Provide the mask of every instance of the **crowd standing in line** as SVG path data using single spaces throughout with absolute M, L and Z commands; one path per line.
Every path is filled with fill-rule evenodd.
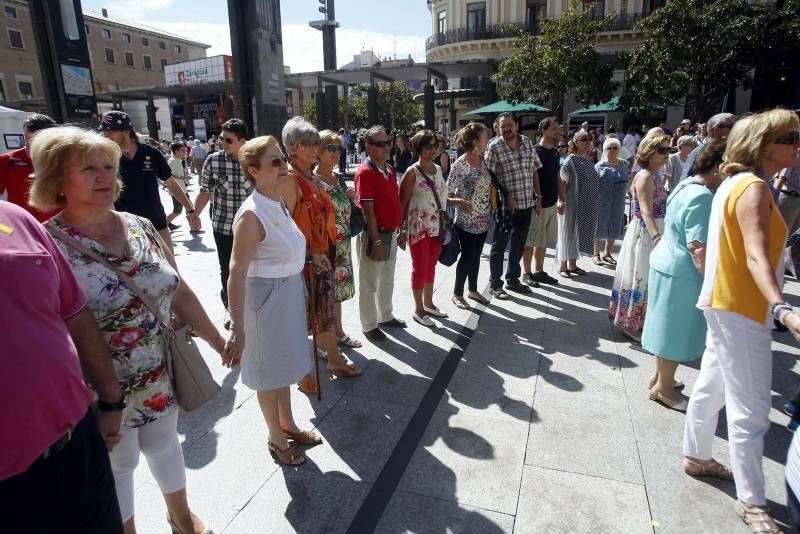
M 538 122 L 537 142 L 519 132 L 519 121 L 510 114 L 499 115 L 492 130 L 472 122 L 454 135 L 461 155 L 451 164 L 443 134 L 421 128 L 411 139 L 374 125 L 357 140 L 346 131 L 320 131 L 300 117 L 288 121 L 279 140 L 270 136 L 251 138 L 242 120 L 226 121 L 218 140 L 164 143 L 140 142 L 129 116 L 117 110 L 104 114 L 97 133 L 57 124 L 45 115 L 32 115 L 25 124 L 26 149 L 0 156 L 0 192 L 7 192 L 9 202 L 0 202 L 0 239 L 33 253 L 14 256 L 13 249 L 0 247 L 0 256 L 26 280 L 54 290 L 28 303 L 9 285 L 0 298 L 20 310 L 19 332 L 35 324 L 46 330 L 44 356 L 27 341 L 0 335 L 5 343 L 35 357 L 28 366 L 10 368 L 2 361 L 4 392 L 18 435 L 2 442 L 9 454 L 0 467 L 0 494 L 20 512 L 7 519 L 13 526 L 29 520 L 45 529 L 56 516 L 55 508 L 30 519 L 30 500 L 48 473 L 70 466 L 64 488 L 52 488 L 54 497 L 94 512 L 70 521 L 86 524 L 85 532 L 135 532 L 132 473 L 143 453 L 167 503 L 167 519 L 174 532 L 205 532 L 204 524 L 189 510 L 182 450 L 177 440 L 177 393 L 166 364 L 164 330 L 172 314 L 219 353 L 223 366 L 242 366 L 242 383 L 255 391 L 270 436 L 265 447 L 283 464 L 297 466 L 306 460 L 300 447 L 320 445 L 322 436 L 299 427 L 292 414 L 289 387 L 296 382 L 307 395 L 320 391 L 312 372 L 315 358 L 326 358 L 328 375 L 353 378 L 362 374 L 338 348 L 362 346 L 343 329 L 341 303 L 357 293 L 350 240 L 357 233 L 359 312 L 364 339 L 374 344 L 387 340 L 383 329 L 407 327 L 392 309 L 397 252 L 410 248 L 415 321 L 429 328 L 448 314 L 433 303 L 433 285 L 440 251 L 448 239 L 457 239 L 460 249 L 451 304 L 468 310 L 466 298 L 488 304 L 477 285 L 481 254 L 491 221 L 490 294 L 500 300 L 558 281 L 543 271 L 546 248 L 555 246 L 560 277 L 589 274 L 576 264 L 582 254 L 615 271 L 609 311 L 613 324 L 654 356 L 655 372 L 648 383 L 650 399 L 686 413 L 683 467 L 687 474 L 736 480 L 736 513 L 756 532 L 779 532 L 766 506 L 761 458 L 770 405 L 770 326 L 783 326 L 800 340 L 800 318 L 781 296 L 786 238 L 800 227 L 800 131 L 796 113 L 776 109 L 740 118 L 722 112 L 694 128 L 687 118 L 672 134 L 664 121 L 641 137 L 634 126 L 620 139 L 612 127 L 607 135 L 585 123 L 570 133 L 552 116 Z M 184 207 L 192 231 L 200 231 L 199 215 L 210 202 L 228 339 L 224 339 L 177 271 L 168 236 Z M 789 509 L 800 521 L 800 441 L 794 439 L 787 464 Z M 718 410 L 727 407 L 731 468 L 710 456 Z M 682 396 L 677 366 L 702 357 L 701 373 L 690 396 Z M 333 172 L 346 170 L 349 152 L 365 151 L 351 187 Z M 35 379 L 34 366 L 58 369 L 58 388 Z M 173 211 L 167 218 L 158 194 L 159 180 L 173 195 Z M 193 205 L 185 191 L 190 174 L 199 174 L 200 191 Z M 625 197 L 630 175 L 631 218 L 625 231 Z M 28 269 L 29 262 L 44 258 L 48 269 Z M 614 241 L 624 237 L 618 260 L 612 257 Z M 363 213 L 365 229 L 353 229 L 357 213 Z M 95 390 L 95 408 L 87 410 L 92 399 L 83 379 Z M 311 352 L 309 333 L 320 342 L 316 355 Z M 25 404 L 32 391 L 44 400 Z M 103 490 L 87 497 L 87 486 Z

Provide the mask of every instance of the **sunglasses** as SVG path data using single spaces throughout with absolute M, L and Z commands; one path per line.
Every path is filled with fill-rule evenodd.
M 288 159 L 284 156 L 279 157 L 275 157 L 267 161 L 268 165 L 274 168 L 279 168 L 284 166 L 288 166 Z
M 222 140 L 227 144 L 233 144 L 236 140 L 232 138 L 227 137 L 223 137 Z
M 671 148 L 669 147 L 661 146 L 657 148 L 657 152 L 660 154 L 664 155 L 672 153 L 671 152 Z
M 564 149 L 569 147 L 566 145 L 558 145 L 559 150 L 560 149 Z
M 368 144 L 381 148 L 387 148 L 391 146 L 392 142 L 391 140 L 388 140 L 384 141 L 368 141 Z
M 789 145 L 794 145 L 800 143 L 800 130 L 794 130 L 789 133 L 777 139 L 773 142 L 774 144 Z
M 332 144 L 326 144 L 323 148 L 325 149 L 324 150 L 331 153 L 341 152 L 345 149 L 340 145 Z
M 428 143 L 426 144 L 421 146 L 421 150 L 437 150 L 439 146 L 438 143 Z
M 619 149 L 618 147 L 614 146 L 610 146 L 605 149 L 608 151 L 618 151 Z

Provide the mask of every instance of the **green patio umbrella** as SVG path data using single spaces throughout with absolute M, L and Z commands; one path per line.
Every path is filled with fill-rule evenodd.
M 573 111 L 570 115 L 574 115 L 598 113 L 605 113 L 621 111 L 623 110 L 618 96 L 615 96 L 608 101 L 603 103 L 593 105 Z
M 550 109 L 528 102 L 511 102 L 502 100 L 486 106 L 476 109 L 464 114 L 464 116 L 471 115 L 499 114 L 504 113 L 551 113 Z

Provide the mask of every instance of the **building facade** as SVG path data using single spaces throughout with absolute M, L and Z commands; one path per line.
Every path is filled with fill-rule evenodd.
M 152 28 L 107 16 L 104 9 L 103 13 L 84 11 L 84 20 L 96 94 L 128 88 L 165 85 L 164 69 L 166 65 L 206 57 L 206 51 L 211 46 Z M 0 16 L 0 33 L 5 41 L 0 46 L 0 104 L 27 109 L 40 109 L 44 97 L 39 62 L 28 3 L 21 0 L 2 0 L 3 12 Z

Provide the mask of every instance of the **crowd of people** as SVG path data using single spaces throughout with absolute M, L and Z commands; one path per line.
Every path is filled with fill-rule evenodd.
M 279 463 L 297 467 L 306 461 L 302 447 L 320 445 L 322 437 L 297 425 L 292 413 L 290 386 L 316 396 L 322 386 L 313 369 L 323 361 L 328 376 L 355 380 L 363 373 L 340 349 L 387 341 L 385 330 L 408 327 L 392 307 L 397 256 L 408 248 L 411 265 L 412 320 L 431 329 L 449 314 L 433 292 L 440 255 L 455 239 L 459 251 L 450 303 L 461 309 L 531 291 L 560 281 L 545 270 L 546 250 L 554 248 L 558 278 L 590 276 L 577 262 L 583 257 L 615 271 L 607 314 L 615 327 L 655 356 L 648 398 L 686 414 L 683 467 L 689 475 L 734 479 L 737 491 L 736 512 L 755 532 L 779 532 L 766 507 L 761 459 L 770 406 L 772 326 L 784 327 L 800 340 L 800 318 L 781 294 L 787 238 L 800 227 L 800 123 L 794 112 L 778 109 L 737 117 L 722 112 L 694 129 L 688 119 L 669 134 L 664 123 L 638 135 L 600 134 L 586 123 L 568 133 L 554 116 L 539 121 L 535 140 L 521 133 L 518 117 L 502 113 L 493 124 L 467 123 L 453 138 L 460 155 L 451 163 L 442 134 L 426 129 L 394 136 L 376 124 L 354 142 L 347 131 L 319 130 L 300 116 L 288 120 L 280 135 L 252 137 L 238 118 L 225 122 L 215 148 L 194 140 L 163 145 L 141 142 L 127 113 L 116 110 L 104 114 L 96 131 L 59 125 L 44 115 L 32 115 L 25 124 L 26 148 L 0 157 L 0 190 L 9 196 L 0 206 L 0 259 L 7 268 L 0 300 L 13 313 L 0 340 L 20 357 L 0 362 L 4 403 L 0 494 L 13 512 L 6 519 L 13 531 L 43 531 L 58 524 L 80 525 L 80 532 L 135 532 L 133 472 L 142 453 L 163 494 L 173 532 L 205 532 L 204 523 L 189 510 L 183 454 L 177 437 L 178 404 L 166 357 L 165 316 L 187 324 L 218 353 L 223 366 L 241 366 L 242 384 L 255 391 L 269 435 L 267 447 Z M 208 207 L 219 264 L 220 298 L 227 313 L 219 330 L 178 270 L 169 236 L 183 210 L 192 233 L 202 231 L 199 215 Z M 727 408 L 731 468 L 711 457 L 720 408 Z M 703 367 L 690 397 L 675 376 L 679 365 L 701 358 Z M 345 332 L 341 302 L 357 297 L 361 334 Z M 350 186 L 342 175 L 350 145 L 358 142 L 365 153 Z M 488 298 L 478 287 L 481 254 L 490 233 Z M 789 476 L 790 510 L 799 514 L 800 475 Z M 167 216 L 159 198 L 159 183 L 173 195 L 173 210 Z M 200 190 L 192 201 L 185 183 L 196 174 Z M 57 475 L 62 482 L 54 487 L 44 483 Z M 792 448 L 800 466 L 800 442 Z

